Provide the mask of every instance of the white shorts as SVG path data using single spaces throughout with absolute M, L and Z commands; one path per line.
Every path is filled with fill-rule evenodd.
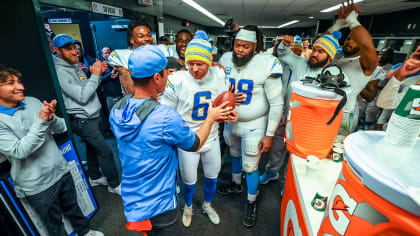
M 211 145 L 210 149 L 206 152 L 201 153 L 195 152 L 188 152 L 178 149 L 179 163 L 181 175 L 184 183 L 188 185 L 194 185 L 197 181 L 197 171 L 199 162 L 201 158 L 201 160 L 205 177 L 212 179 L 217 178 L 221 167 L 221 155 L 220 150 L 219 137 L 216 137 Z
M 266 123 L 259 122 L 258 121 L 259 125 L 256 123 L 248 128 L 243 128 L 240 130 L 235 130 L 233 125 L 225 125 L 224 134 L 225 141 L 229 146 L 230 150 L 230 154 L 234 157 L 242 157 L 242 166 L 243 170 L 247 173 L 251 173 L 259 168 L 258 166 L 261 154 L 258 148 L 258 144 L 265 135 L 266 127 Z

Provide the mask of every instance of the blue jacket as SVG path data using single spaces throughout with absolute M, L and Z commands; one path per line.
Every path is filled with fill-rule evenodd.
M 177 148 L 185 150 L 192 149 L 197 146 L 197 142 L 198 138 L 175 110 L 165 105 L 158 105 L 152 111 L 144 120 L 140 120 L 137 110 L 146 99 L 130 98 L 126 96 L 117 103 L 111 112 L 110 119 L 110 123 L 118 143 L 119 155 L 122 165 L 122 176 L 121 189 L 125 215 L 128 222 L 135 222 L 145 220 L 173 209 L 177 206 L 176 187 L 176 183 L 178 163 Z

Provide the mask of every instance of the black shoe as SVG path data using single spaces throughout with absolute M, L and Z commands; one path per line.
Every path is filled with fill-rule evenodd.
M 247 201 L 244 214 L 242 220 L 243 224 L 247 227 L 252 227 L 255 225 L 256 221 L 256 210 L 257 210 L 256 206 L 256 202 Z
M 220 194 L 224 195 L 231 194 L 239 193 L 243 192 L 243 186 L 241 184 L 237 184 L 233 182 L 229 183 L 231 184 L 225 184 L 217 188 L 217 192 Z

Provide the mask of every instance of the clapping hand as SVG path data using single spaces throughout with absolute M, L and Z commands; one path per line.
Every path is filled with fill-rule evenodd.
M 44 107 L 42 107 L 40 112 L 39 114 L 39 118 L 45 121 L 51 121 L 53 118 L 55 114 L 56 106 L 57 102 L 54 98 L 49 104 L 47 101 L 43 101 Z

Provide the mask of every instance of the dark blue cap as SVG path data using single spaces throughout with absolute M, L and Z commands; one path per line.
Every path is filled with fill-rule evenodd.
M 67 44 L 70 43 L 74 43 L 75 41 L 72 37 L 66 34 L 58 34 L 60 35 L 56 35 L 52 41 L 54 47 L 58 48 L 62 47 Z
M 129 57 L 128 63 L 128 67 L 130 75 L 135 78 L 144 78 L 152 76 L 155 74 L 160 72 L 165 69 L 168 61 L 161 50 L 157 46 L 151 45 L 144 45 L 134 50 Z

